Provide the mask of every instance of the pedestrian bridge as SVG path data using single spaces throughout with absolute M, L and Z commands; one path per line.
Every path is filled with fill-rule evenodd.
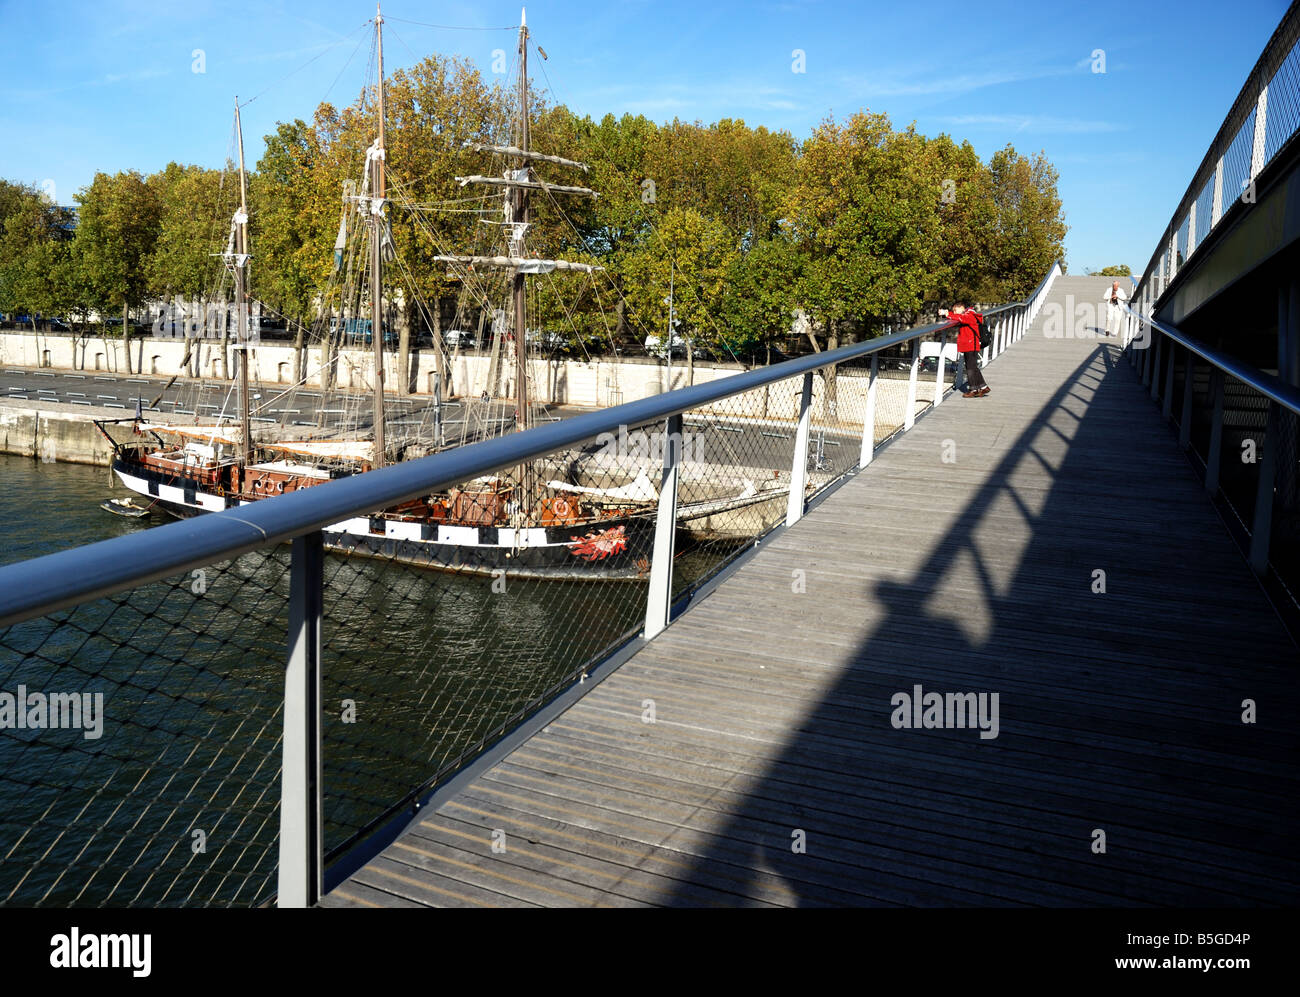
M 751 559 L 575 704 L 435 800 L 398 839 L 324 898 L 325 906 L 378 905 L 1223 905 L 1293 903 L 1300 871 L 1295 861 L 1296 648 L 1115 339 L 1045 339 L 1041 325 L 1068 298 L 1099 302 L 1109 279 L 1062 277 L 1024 340 L 989 367 L 990 396 L 946 402 Z M 921 694 L 975 693 L 993 708 L 972 707 L 963 727 L 919 725 Z M 1267 702 L 1271 718 L 1242 723 L 1245 699 Z M 894 702 L 908 696 L 901 726 Z
M 1050 271 L 1028 297 L 986 310 L 992 337 L 982 353 L 991 395 L 963 398 L 944 362 L 952 325 L 932 324 L 206 515 L 0 568 L 0 904 L 61 906 L 824 905 L 1292 906 L 1297 900 L 1297 642 L 1300 631 L 1300 170 L 1300 7 L 1293 5 L 1241 90 L 1111 332 L 1102 299 L 1111 280 Z M 638 523 L 649 542 L 623 580 L 430 572 L 397 556 L 349 557 L 326 547 L 325 528 L 392 508 L 528 462 L 616 487 L 647 477 L 655 486 Z M 594 458 L 592 444 L 654 433 L 664 446 Z

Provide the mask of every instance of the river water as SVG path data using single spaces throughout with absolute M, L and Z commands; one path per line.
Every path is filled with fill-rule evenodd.
M 0 631 L 0 695 L 79 693 L 86 708 L 81 729 L 0 726 L 0 904 L 259 904 L 274 891 L 289 557 L 286 546 L 263 551 Z M 646 591 L 643 582 L 509 582 L 504 593 L 488 578 L 423 571 L 381 561 L 326 556 L 322 696 L 327 853 L 348 844 L 410 793 L 458 765 L 576 677 L 584 665 L 640 628 Z M 122 519 L 98 508 L 105 496 L 127 494 L 110 483 L 108 470 L 0 455 L 0 513 L 6 526 L 2 564 L 156 527 L 168 518 Z M 678 585 L 717 563 L 717 551 L 678 559 Z M 96 695 L 103 695 L 98 736 L 89 724 Z M 639 724 L 639 704 L 629 704 L 628 723 Z

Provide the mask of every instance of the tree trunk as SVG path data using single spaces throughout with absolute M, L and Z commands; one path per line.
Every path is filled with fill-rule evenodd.
M 837 410 L 837 368 L 834 364 L 824 369 L 825 394 L 824 401 L 824 407 L 825 415 L 829 418 L 833 418 Z M 828 351 L 834 351 L 840 344 L 838 326 L 837 322 L 830 322 L 828 326 Z
M 399 396 L 409 395 L 411 391 L 410 373 L 411 325 L 411 303 L 407 295 L 403 293 L 403 299 L 397 313 L 398 341 L 397 374 Z
M 124 300 L 122 313 L 123 319 L 123 331 L 122 335 L 126 374 L 133 373 L 130 352 L 130 337 L 129 310 L 128 304 Z
M 688 386 L 693 386 L 693 377 L 694 373 L 693 366 L 693 343 L 689 337 L 686 342 L 687 354 L 688 378 Z M 671 350 L 671 334 L 669 349 Z M 671 385 L 669 387 L 671 391 Z
M 320 385 L 323 393 L 332 390 L 334 379 L 334 370 L 332 354 L 334 333 L 332 324 L 335 320 L 341 327 L 342 319 L 342 310 L 340 306 L 336 320 L 333 308 L 327 312 L 325 327 L 319 349 Z
M 296 329 L 294 343 L 294 384 L 300 384 L 305 380 L 307 359 L 305 342 L 306 328 L 304 323 L 299 318 L 296 322 Z
M 434 353 L 434 368 L 443 400 L 451 397 L 451 389 L 442 338 L 442 295 L 436 295 L 431 303 L 432 320 L 433 324 L 431 331 Z

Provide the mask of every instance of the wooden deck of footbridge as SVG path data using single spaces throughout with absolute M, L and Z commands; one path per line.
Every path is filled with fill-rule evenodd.
M 987 369 L 993 393 L 982 399 L 950 398 L 572 707 L 449 800 L 427 810 L 397 840 L 323 899 L 324 906 L 507 905 L 1293 905 L 1298 897 L 1296 758 L 1300 740 L 1297 652 L 1162 420 L 1113 340 L 1046 339 L 1036 328 Z M 999 694 L 997 737 L 972 729 L 900 729 L 891 724 L 892 696 L 922 691 Z M 1092 286 L 1064 277 L 1052 293 L 1100 296 Z M 1242 722 L 1243 700 L 1257 703 L 1257 723 Z M 655 723 L 642 722 L 647 699 L 654 702 Z

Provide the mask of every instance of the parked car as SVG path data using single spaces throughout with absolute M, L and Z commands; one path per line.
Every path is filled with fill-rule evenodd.
M 454 349 L 458 347 L 462 349 L 474 348 L 476 344 L 474 337 L 471 333 L 461 330 L 454 329 L 443 332 L 443 340 L 444 344 L 447 348 Z
M 920 370 L 924 372 L 937 373 L 937 364 L 938 358 L 934 356 L 930 356 L 921 360 L 920 365 Z M 955 371 L 957 366 L 957 362 L 950 358 L 945 358 L 945 371 L 951 373 Z M 906 364 L 900 365 L 905 368 Z
M 644 348 L 649 355 L 663 359 L 667 357 L 668 353 L 663 344 L 663 338 L 658 335 L 652 334 L 647 336 L 644 342 Z M 679 334 L 674 333 L 671 346 L 671 356 L 676 357 L 685 357 L 687 340 Z
M 567 352 L 570 346 L 568 339 L 560 333 L 553 330 L 532 329 L 527 332 L 526 341 L 531 346 L 539 348 L 544 352 L 551 353 L 558 353 Z

